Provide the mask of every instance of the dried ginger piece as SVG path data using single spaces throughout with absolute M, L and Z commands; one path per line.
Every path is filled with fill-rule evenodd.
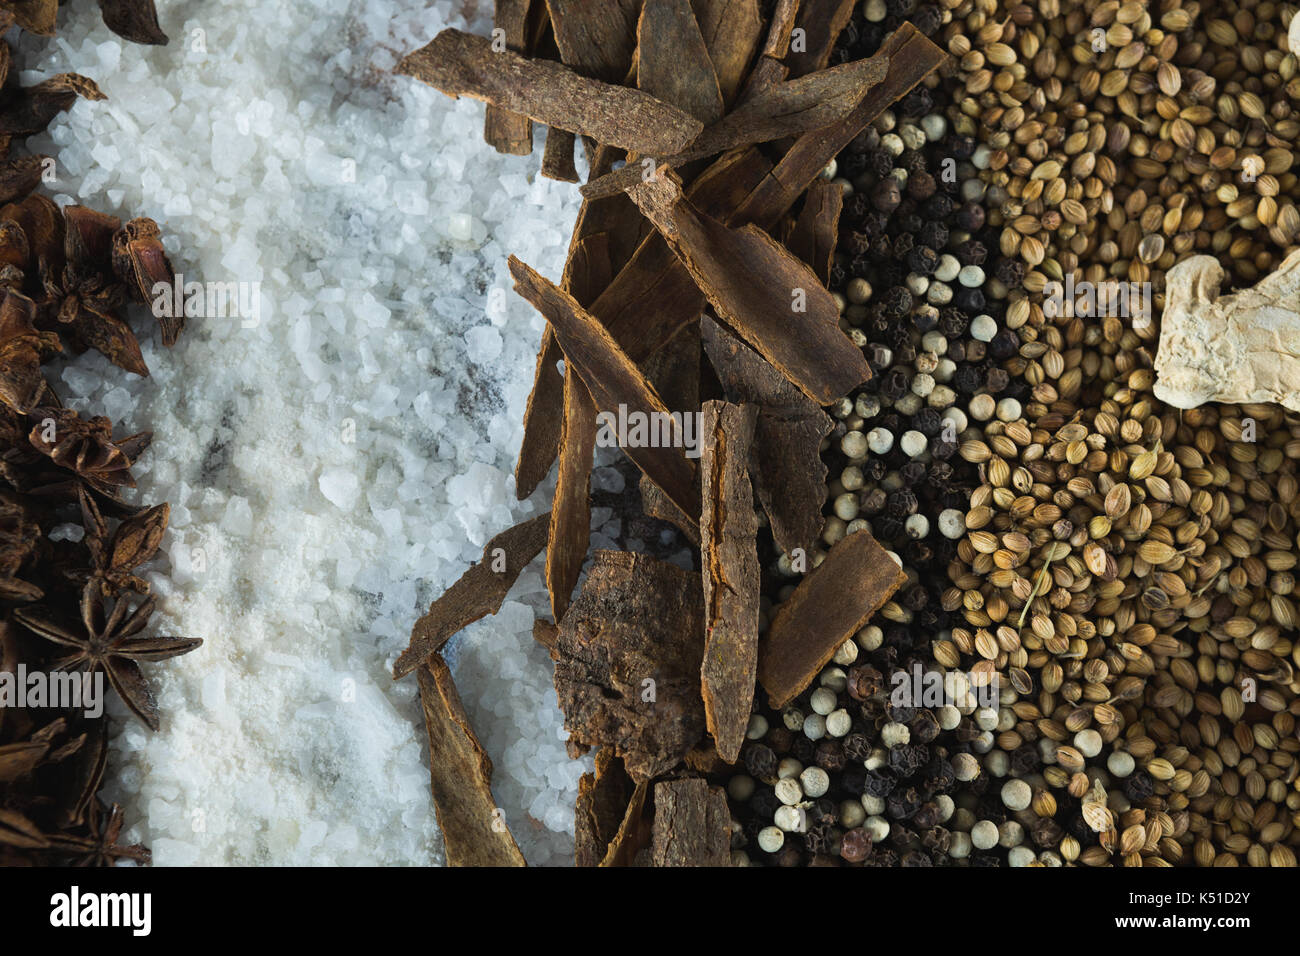
M 473 622 L 498 611 L 506 595 L 520 573 L 546 545 L 550 516 L 549 512 L 530 519 L 495 536 L 485 545 L 481 560 L 465 572 L 449 589 L 433 602 L 428 611 L 414 625 L 409 646 L 394 664 L 394 680 L 404 677 L 444 646 L 449 638 Z
M 851 533 L 830 549 L 824 562 L 804 577 L 791 597 L 779 607 L 759 647 L 759 681 L 768 692 L 772 707 L 781 708 L 808 686 L 843 643 L 852 637 L 907 579 L 905 573 L 866 530 Z
M 583 746 L 609 747 L 624 760 L 628 773 L 638 781 L 649 780 L 677 765 L 706 731 L 699 677 L 703 651 L 703 599 L 699 576 L 643 554 L 597 550 L 580 593 L 560 622 L 554 651 L 556 692 L 571 740 Z
M 445 661 L 435 652 L 418 670 L 421 698 L 430 748 L 431 785 L 438 824 L 443 836 L 448 866 L 525 866 L 525 862 L 491 794 L 492 764 L 473 731 Z
M 730 764 L 738 759 L 752 707 L 758 656 L 760 577 L 756 541 L 757 525 L 748 470 L 750 450 L 759 408 L 711 401 L 703 404 L 701 432 L 701 471 L 703 510 L 700 529 L 706 641 L 701 676 L 707 727 L 715 741 L 719 755 Z

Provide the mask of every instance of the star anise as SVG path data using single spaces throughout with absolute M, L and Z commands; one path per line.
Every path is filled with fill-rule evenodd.
M 97 581 L 88 581 L 81 592 L 81 624 L 69 626 L 44 607 L 22 608 L 14 612 L 16 620 L 38 635 L 67 649 L 69 653 L 53 662 L 54 669 L 87 672 L 102 671 L 129 709 L 153 730 L 159 728 L 159 715 L 156 702 L 138 663 L 142 661 L 160 661 L 186 653 L 201 645 L 202 639 L 163 637 L 136 637 L 146 626 L 155 606 L 154 598 L 148 598 L 132 610 L 126 598 L 116 600 L 109 612 Z
M 83 487 L 79 491 L 86 548 L 90 551 L 91 565 L 87 571 L 76 574 L 97 582 L 105 595 L 116 596 L 127 590 L 143 594 L 149 594 L 150 584 L 133 572 L 156 554 L 169 519 L 170 507 L 165 503 L 147 509 L 120 522 L 110 536 L 104 519 L 93 497 Z
M 162 244 L 160 231 L 155 221 L 146 217 L 139 217 L 129 221 L 115 232 L 112 238 L 112 268 L 135 301 L 151 305 L 156 299 L 155 284 L 162 283 L 170 286 L 175 280 L 175 274 Z M 161 329 L 163 344 L 169 347 L 175 343 L 184 323 L 184 315 L 158 315 L 155 309 L 155 316 Z
M 38 399 L 44 384 L 44 378 L 40 367 L 42 362 L 61 351 L 59 339 L 55 333 L 38 331 L 35 327 L 36 307 L 32 300 L 8 288 L 0 288 L 0 402 L 19 412 L 27 412 Z
M 71 409 L 35 408 L 28 417 L 33 424 L 28 437 L 31 447 L 37 452 L 48 457 L 53 464 L 72 473 L 90 489 L 114 499 L 118 499 L 118 488 L 135 486 L 134 478 L 130 473 L 130 467 L 151 441 L 152 433 L 144 432 L 116 441 L 112 439 L 112 423 L 105 417 L 99 416 L 83 419 Z M 76 491 L 69 487 L 68 497 L 76 497 Z
M 100 800 L 96 799 L 91 802 L 87 815 L 85 827 L 88 832 L 86 836 L 54 835 L 47 837 L 49 849 L 61 856 L 71 856 L 71 865 L 82 867 L 110 867 L 122 860 L 131 860 L 139 864 L 148 864 L 151 860 L 151 851 L 140 844 L 121 846 L 118 842 L 124 822 L 124 813 L 120 806 L 114 802 L 105 817 L 105 808 Z
M 65 329 L 77 351 L 94 348 L 119 367 L 142 376 L 149 374 L 135 335 L 117 313 L 127 300 L 128 289 L 112 272 L 113 235 L 120 228 L 120 219 L 82 206 L 67 206 L 64 211 L 62 256 L 41 257 L 38 265 L 46 298 L 42 309 L 56 318 L 59 325 Z

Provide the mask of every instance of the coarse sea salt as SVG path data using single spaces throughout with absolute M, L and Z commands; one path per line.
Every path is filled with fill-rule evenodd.
M 157 864 L 431 864 L 443 858 L 428 787 L 427 749 L 415 680 L 392 682 L 389 670 L 424 607 L 478 558 L 486 538 L 545 506 L 514 501 L 512 471 L 542 323 L 511 289 L 504 256 L 513 251 L 551 278 L 559 276 L 578 203 L 577 191 L 539 178 L 540 146 L 531 157 L 499 156 L 482 141 L 483 106 L 390 74 L 397 59 L 449 25 L 487 34 L 491 4 L 390 0 L 386 4 L 228 0 L 204 6 L 160 5 L 167 47 L 118 44 L 91 3 L 61 9 L 58 41 L 17 38 L 27 83 L 61 72 L 81 72 L 99 83 L 108 100 L 77 103 L 27 145 L 56 159 L 58 180 L 48 192 L 113 214 L 154 216 L 186 280 L 260 283 L 261 321 L 194 317 L 170 351 L 143 317 L 136 325 L 152 379 L 129 376 L 89 351 L 54 374 L 72 408 L 127 415 L 121 429 L 153 429 L 156 442 L 138 467 L 140 502 L 170 501 L 173 515 L 158 561 L 156 631 L 204 638 L 200 651 L 148 668 L 163 716 L 161 732 L 149 734 L 115 701 L 109 796 L 127 808 L 127 840 L 150 843 Z M 496 765 L 493 792 L 530 864 L 570 862 L 577 778 L 590 761 L 569 761 L 546 652 L 530 637 L 533 615 L 547 606 L 539 563 L 520 577 L 500 615 L 470 626 L 446 650 L 476 732 Z

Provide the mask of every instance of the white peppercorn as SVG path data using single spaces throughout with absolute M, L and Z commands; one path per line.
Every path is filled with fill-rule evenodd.
M 969 857 L 972 847 L 970 836 L 964 832 L 955 832 L 951 834 L 948 856 L 953 859 L 965 859 Z
M 969 288 L 978 288 L 983 285 L 985 278 L 984 272 L 981 267 L 974 265 L 968 265 L 961 268 L 957 278 L 959 283 L 963 286 Z
M 762 740 L 766 735 L 769 729 L 769 721 L 761 714 L 756 713 L 751 715 L 746 730 L 746 738 L 752 740 Z
M 917 273 L 911 273 L 904 280 L 905 285 L 914 296 L 921 297 L 925 295 L 930 285 L 930 280 L 927 276 Z
M 935 281 L 930 283 L 926 293 L 926 300 L 932 304 L 938 306 L 946 305 L 952 300 L 953 292 L 950 286 L 946 283 L 942 281 Z
M 926 437 L 921 431 L 910 430 L 903 433 L 899 442 L 901 451 L 909 457 L 914 457 L 927 449 L 928 441 Z
M 996 401 L 990 394 L 980 394 L 973 397 L 968 404 L 968 409 L 970 417 L 978 421 L 987 421 L 994 416 L 996 409 Z
M 1016 846 L 1011 848 L 1008 854 L 1008 865 L 1013 868 L 1022 868 L 1028 866 L 1035 861 L 1035 855 L 1033 850 L 1025 846 Z
M 784 841 L 784 833 L 782 829 L 776 826 L 768 826 L 759 831 L 757 838 L 758 845 L 764 852 L 775 853 L 782 848 Z
M 848 829 L 852 829 L 861 825 L 866 818 L 867 814 L 859 801 L 845 800 L 838 805 L 837 812 L 840 825 Z
M 815 741 L 823 738 L 826 732 L 825 719 L 822 715 L 813 713 L 807 716 L 804 721 L 802 731 L 807 738 Z
M 1130 753 L 1122 751 L 1115 751 L 1110 754 L 1107 760 L 1107 768 L 1115 777 L 1124 778 L 1132 774 L 1135 768 L 1135 761 Z
M 871 837 L 873 842 L 877 844 L 882 842 L 887 838 L 890 831 L 890 824 L 886 819 L 879 815 L 872 815 L 867 819 L 863 825 Z
M 1006 776 L 1010 769 L 1010 757 L 1005 751 L 998 749 L 992 749 L 985 757 L 983 763 L 984 771 L 994 778 L 1001 778 Z
M 1018 420 L 1022 414 L 1022 408 L 1021 403 L 1016 399 L 1009 396 L 998 401 L 996 405 L 996 415 L 999 420 L 1005 422 L 1010 422 Z
M 975 779 L 980 773 L 980 765 L 978 760 L 974 755 L 967 753 L 958 753 L 953 757 L 952 762 L 956 779 L 963 782 L 968 782 Z
M 867 434 L 866 439 L 869 450 L 874 454 L 880 456 L 887 454 L 892 449 L 894 438 L 893 434 L 888 430 L 883 428 L 873 428 Z
M 1087 728 L 1076 733 L 1073 744 L 1087 758 L 1096 757 L 1101 751 L 1103 744 L 1103 740 L 1100 734 L 1095 729 Z
M 842 487 L 847 491 L 856 491 L 861 489 L 865 483 L 863 474 L 859 466 L 849 465 L 841 473 L 839 479 Z
M 828 714 L 835 709 L 837 702 L 837 694 L 825 688 L 819 688 L 811 694 L 810 703 L 814 712 L 823 716 Z
M 950 386 L 939 384 L 934 389 L 928 397 L 927 404 L 931 407 L 941 410 L 946 409 L 952 405 L 956 400 L 956 393 Z
M 961 716 L 960 712 L 955 706 L 949 705 L 945 705 L 940 707 L 937 713 L 939 724 L 942 730 L 953 730 L 960 724 Z
M 899 414 L 910 417 L 916 414 L 922 406 L 924 399 L 914 391 L 910 390 L 894 403 L 893 407 Z
M 799 779 L 795 777 L 787 777 L 777 781 L 774 788 L 777 797 L 784 805 L 793 806 L 801 802 L 804 796 Z
M 971 828 L 970 837 L 972 844 L 976 849 L 987 850 L 997 845 L 1000 835 L 997 825 L 989 820 L 980 820 Z
M 955 374 L 957 367 L 954 361 L 945 356 L 940 358 L 933 373 L 934 380 L 939 383 L 945 383 L 951 380 Z
M 857 517 L 859 513 L 859 500 L 856 494 L 847 491 L 835 498 L 833 504 L 833 510 L 836 516 L 847 522 Z
M 982 342 L 991 342 L 997 333 L 997 324 L 991 317 L 985 314 L 979 314 L 971 322 L 969 329 L 971 337 Z
M 910 743 L 910 730 L 907 725 L 896 721 L 892 721 L 885 724 L 880 730 L 880 740 L 886 747 L 891 748 Z
M 951 254 L 943 254 L 940 258 L 932 277 L 940 282 L 950 282 L 959 276 L 961 266 L 959 261 Z
M 931 394 L 936 386 L 935 378 L 929 373 L 920 372 L 913 377 L 910 387 L 913 394 L 921 398 L 925 398 Z
M 839 667 L 828 667 L 822 673 L 819 679 L 819 684 L 837 693 L 837 694 L 845 690 L 847 686 L 847 676 L 844 670 Z
M 929 523 L 929 519 L 923 514 L 918 513 L 909 516 L 904 523 L 904 530 L 908 537 L 914 540 L 920 540 L 925 538 L 929 533 L 930 528 Z
M 955 805 L 952 797 L 947 794 L 939 794 L 934 801 L 938 810 L 940 824 L 950 820 L 955 810 Z
M 899 156 L 904 151 L 905 147 L 901 136 L 896 133 L 891 132 L 881 136 L 881 147 L 895 157 Z
M 883 630 L 877 625 L 868 625 L 857 632 L 855 638 L 860 648 L 869 652 L 879 649 L 883 642 Z
M 779 779 L 785 779 L 797 777 L 803 768 L 803 764 L 795 758 L 787 756 L 779 761 L 777 775 Z
M 847 710 L 841 708 L 834 711 L 826 717 L 826 733 L 837 738 L 846 736 L 852 728 L 852 719 Z
M 861 460 L 866 458 L 868 450 L 868 439 L 861 431 L 849 431 L 842 438 L 840 444 L 841 451 L 851 460 Z
M 958 436 L 970 426 L 966 415 L 960 408 L 952 407 L 945 410 L 941 415 L 941 419 L 946 423 L 951 423 L 953 427 L 952 431 Z
M 786 832 L 806 832 L 806 813 L 803 809 L 792 806 L 784 805 L 777 808 L 774 814 L 774 821 L 777 827 Z
M 941 534 L 948 539 L 955 540 L 962 538 L 966 532 L 965 515 L 961 510 L 949 508 L 942 511 L 938 519 L 938 526 Z
M 937 142 L 943 138 L 947 130 L 947 120 L 941 113 L 929 113 L 920 120 L 921 128 L 930 142 Z
M 1006 849 L 1023 843 L 1025 835 L 1023 826 L 1017 820 L 1007 820 L 1000 825 L 998 829 L 999 834 L 998 843 Z
M 859 801 L 865 813 L 870 816 L 881 815 L 885 813 L 887 805 L 886 800 L 880 797 L 864 794 Z
M 1028 808 L 1032 802 L 1033 792 L 1029 784 L 1019 779 L 1013 779 L 1006 782 L 1001 789 L 1001 798 L 1003 803 L 1009 810 L 1018 811 Z
M 793 706 L 789 706 L 782 712 L 782 720 L 786 728 L 792 732 L 796 732 L 802 729 L 804 718 L 803 712 L 798 708 Z
M 805 769 L 800 776 L 799 780 L 804 794 L 810 799 L 816 799 L 822 797 L 828 792 L 830 785 L 830 778 L 826 771 L 819 767 L 813 766 Z
M 872 286 L 865 278 L 855 277 L 848 282 L 846 292 L 849 302 L 860 305 L 869 301 L 873 293 Z

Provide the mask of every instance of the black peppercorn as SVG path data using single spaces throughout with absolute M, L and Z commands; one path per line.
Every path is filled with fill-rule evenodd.
M 838 740 L 829 739 L 818 742 L 814 758 L 817 765 L 828 772 L 837 772 L 845 767 L 845 759 L 842 745 Z
M 1013 289 L 1019 287 L 1025 275 L 1025 268 L 1022 262 L 1012 259 L 1002 259 L 995 268 L 994 273 L 995 278 L 1009 289 Z
M 871 852 L 872 844 L 870 835 L 864 828 L 858 827 L 844 833 L 840 840 L 840 856 L 847 862 L 855 863 L 865 861 Z
M 914 248 L 908 255 L 907 260 L 908 266 L 912 272 L 927 276 L 932 275 L 938 265 L 939 255 L 930 247 L 922 245 Z
M 951 380 L 951 386 L 959 393 L 965 395 L 973 395 L 982 385 L 982 376 L 977 368 L 968 364 L 959 365 Z
M 974 137 L 959 134 L 948 137 L 946 147 L 948 154 L 960 162 L 971 158 L 978 145 Z
M 949 234 L 947 226 L 940 222 L 926 221 L 918 232 L 917 238 L 920 243 L 937 250 L 943 249 L 947 245 Z
M 856 796 L 861 795 L 868 784 L 870 773 L 863 768 L 855 766 L 847 766 L 841 775 L 840 780 L 840 787 L 851 795 Z
M 982 266 L 987 256 L 987 249 L 980 241 L 969 239 L 958 245 L 954 251 L 954 255 L 962 265 Z
M 955 203 L 949 196 L 942 192 L 938 192 L 923 204 L 922 213 L 926 218 L 933 220 L 946 220 L 955 207 Z
M 909 777 L 921 770 L 926 764 L 929 758 L 928 748 L 919 744 L 904 744 L 892 748 L 889 752 L 889 766 L 901 777 Z
M 988 391 L 993 394 L 999 393 L 1009 385 L 1009 375 L 1004 369 L 995 366 L 987 370 L 985 377 L 985 386 Z
M 942 14 L 937 6 L 927 4 L 917 8 L 911 19 L 918 30 L 927 36 L 933 36 L 942 26 Z
M 865 193 L 855 192 L 844 201 L 843 214 L 849 221 L 862 221 L 873 211 L 869 197 Z
M 962 205 L 956 212 L 954 219 L 955 224 L 961 229 L 968 232 L 974 232 L 982 228 L 985 222 L 985 215 L 983 206 L 974 202 L 969 202 Z
M 1037 772 L 1041 765 L 1041 759 L 1036 745 L 1026 743 L 1016 748 L 1011 755 L 1010 764 L 1013 776 L 1018 777 L 1028 776 Z
M 1154 795 L 1154 787 L 1152 779 L 1147 771 L 1142 769 L 1137 769 L 1131 775 L 1124 779 L 1124 793 L 1131 803 L 1141 803 Z
M 978 313 L 984 310 L 985 302 L 985 297 L 980 289 L 957 285 L 955 288 L 952 303 L 956 308 L 969 313 Z
M 926 406 L 919 410 L 912 418 L 912 427 L 928 437 L 932 437 L 938 434 L 944 425 L 940 412 L 932 407 Z
M 887 797 L 897 785 L 897 781 L 892 772 L 883 769 L 863 772 L 861 785 L 857 793 L 865 793 L 871 796 L 881 798 Z
M 1020 346 L 1019 335 L 1012 329 L 1002 328 L 994 337 L 992 341 L 988 343 L 989 354 L 1000 361 L 1010 358 L 1018 352 Z
M 854 231 L 849 234 L 844 244 L 845 249 L 852 255 L 856 256 L 865 254 L 870 250 L 871 238 L 866 232 Z
M 911 487 L 915 486 L 922 482 L 926 474 L 926 466 L 922 462 L 915 460 L 910 460 L 899 469 L 899 476 L 904 485 Z M 915 419 L 913 423 L 915 427 Z
M 925 115 L 933 109 L 933 99 L 926 87 L 920 86 L 904 97 L 899 106 L 900 114 L 906 117 L 920 117 Z
M 772 820 L 777 808 L 781 806 L 781 802 L 771 787 L 759 786 L 755 791 L 748 802 L 749 807 L 759 819 L 768 822 Z
M 907 194 L 917 200 L 926 200 L 936 192 L 936 183 L 934 177 L 928 172 L 922 169 L 910 174 L 907 185 Z
M 815 750 L 815 743 L 803 734 L 796 734 L 791 746 L 791 755 L 801 763 L 806 765 L 813 762 Z
M 908 370 L 900 366 L 893 366 L 881 382 L 881 395 L 895 402 L 910 390 L 910 376 Z
M 793 732 L 783 725 L 779 723 L 769 727 L 768 731 L 764 738 L 764 742 L 778 755 L 787 754 L 793 741 Z
M 1057 822 L 1049 817 L 1035 822 L 1031 828 L 1030 833 L 1033 840 L 1040 848 L 1050 848 L 1058 846 L 1065 832 Z
M 915 246 L 915 235 L 910 232 L 904 231 L 899 233 L 892 239 L 892 249 L 894 258 L 903 259 L 910 253 Z
M 848 735 L 844 740 L 843 750 L 847 761 L 858 763 L 864 761 L 869 757 L 872 747 L 871 742 L 865 734 L 856 732 Z
M 888 179 L 893 168 L 893 157 L 886 149 L 878 148 L 869 153 L 867 157 L 867 169 L 881 180 Z
M 761 743 L 755 743 L 747 748 L 744 755 L 745 764 L 751 776 L 760 780 L 773 780 L 777 774 L 777 758 L 771 748 Z
M 897 518 L 904 518 L 917 512 L 918 501 L 916 496 L 911 490 L 904 488 L 890 494 L 887 501 L 886 510 L 889 516 Z
M 941 729 L 936 715 L 931 710 L 922 710 L 909 725 L 911 739 L 919 744 L 929 744 L 937 738 Z
M 886 798 L 886 813 L 892 820 L 907 820 L 919 809 L 923 801 L 918 791 L 913 786 L 902 790 L 896 789 Z
M 917 611 L 926 606 L 930 599 L 924 586 L 918 584 L 910 587 L 902 594 L 901 602 L 908 610 Z
M 892 177 L 886 177 L 874 186 L 871 193 L 872 204 L 880 211 L 887 213 L 893 212 L 901 202 L 902 196 L 898 182 Z
M 909 176 L 927 170 L 927 160 L 922 150 L 908 150 L 903 152 L 896 161 L 896 166 L 905 170 Z M 911 210 L 915 211 L 914 205 Z
M 949 307 L 940 311 L 938 329 L 947 337 L 951 339 L 959 337 L 964 334 L 969 326 L 969 316 L 960 309 Z M 960 361 L 964 354 L 964 344 L 962 356 L 953 355 L 953 346 L 949 347 L 948 355 L 955 361 Z
M 806 850 L 814 854 L 829 854 L 837 841 L 837 835 L 834 825 L 828 822 L 819 822 L 810 826 L 808 830 L 803 836 L 803 842 Z

